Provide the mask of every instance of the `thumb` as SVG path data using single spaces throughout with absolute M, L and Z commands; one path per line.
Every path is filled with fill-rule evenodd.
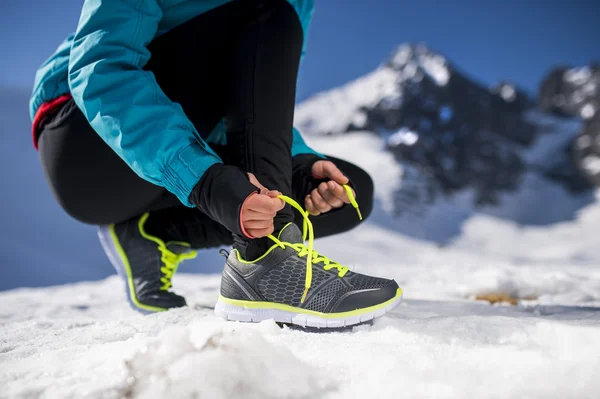
M 261 194 L 265 194 L 269 190 L 260 183 L 257 179 L 253 173 L 247 172 L 250 183 L 259 188 Z
M 262 193 L 265 194 L 270 197 L 276 199 L 278 199 L 280 203 L 279 206 L 278 210 L 282 210 L 285 206 L 285 202 L 277 197 L 281 195 L 282 195 L 282 193 L 278 191 L 274 190 L 273 190 Z

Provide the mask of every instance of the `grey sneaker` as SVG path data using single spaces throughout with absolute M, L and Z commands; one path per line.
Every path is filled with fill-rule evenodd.
M 122 223 L 105 226 L 101 226 L 98 233 L 103 248 L 120 277 L 124 280 L 128 301 L 135 310 L 145 314 L 186 306 L 186 302 L 184 298 L 170 291 L 172 285 L 171 280 L 182 260 L 195 258 L 196 252 L 190 249 L 189 243 L 172 241 L 166 243 L 158 237 L 150 235 L 144 229 L 144 225 L 150 214 L 146 213 L 140 217 Z
M 269 319 L 279 322 L 308 327 L 327 328 L 340 328 L 359 324 L 383 315 L 398 305 L 402 298 L 402 291 L 394 280 L 379 278 L 351 272 L 346 268 L 314 252 L 308 262 L 309 252 L 299 228 L 291 222 L 273 239 L 275 243 L 263 256 L 251 262 L 242 259 L 238 251 L 232 250 L 227 259 L 222 276 L 220 297 L 215 307 L 216 314 L 224 319 L 247 322 L 258 322 Z M 311 266 L 312 276 L 307 276 L 307 266 Z

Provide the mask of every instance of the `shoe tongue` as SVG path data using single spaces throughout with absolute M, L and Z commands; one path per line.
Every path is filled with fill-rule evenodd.
M 292 243 L 293 244 L 298 243 L 302 243 L 303 241 L 302 233 L 297 225 L 293 223 L 290 223 L 284 227 L 280 232 L 278 238 L 280 241 Z
M 193 249 L 188 246 L 186 246 L 176 242 L 167 242 L 166 245 L 167 249 L 172 252 L 178 255 L 188 253 L 193 251 Z

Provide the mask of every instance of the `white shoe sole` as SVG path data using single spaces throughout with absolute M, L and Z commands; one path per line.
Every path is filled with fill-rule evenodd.
M 385 303 L 368 308 L 347 312 L 328 314 L 313 312 L 289 306 L 273 304 L 288 309 L 284 310 L 272 307 L 268 307 L 269 303 L 253 303 L 249 301 L 239 301 L 221 297 L 215 306 L 215 314 L 220 317 L 229 321 L 250 322 L 257 323 L 266 320 L 273 320 L 277 322 L 291 324 L 304 327 L 327 328 L 340 328 L 352 326 L 367 322 L 384 315 L 399 305 L 402 299 L 402 290 L 398 289 L 397 295 Z M 249 306 L 243 306 L 244 303 Z

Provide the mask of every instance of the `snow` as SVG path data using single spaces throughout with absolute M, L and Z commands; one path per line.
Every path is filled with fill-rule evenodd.
M 412 146 L 417 142 L 419 137 L 418 133 L 411 130 L 407 128 L 402 128 L 388 138 L 388 144 L 391 146 L 398 146 L 404 144 L 408 146 Z
M 437 55 L 431 55 L 420 55 L 419 58 L 420 63 L 423 69 L 427 74 L 433 78 L 437 85 L 441 86 L 445 86 L 448 82 L 450 78 L 450 73 L 446 67 L 446 63 L 445 59 L 441 56 Z
M 590 79 L 592 73 L 591 69 L 587 66 L 583 67 L 570 69 L 565 72 L 564 77 L 564 81 L 569 83 L 580 84 L 585 82 Z
M 500 93 L 501 97 L 506 101 L 510 102 L 514 100 L 516 97 L 516 93 L 515 89 L 511 86 L 507 85 L 505 85 L 501 88 Z
M 596 110 L 593 104 L 589 103 L 582 107 L 580 113 L 582 118 L 586 119 L 590 119 L 595 115 L 596 111 Z
M 220 285 L 218 276 L 176 275 L 175 287 L 188 298 L 189 308 L 144 317 L 127 308 L 121 283 L 115 276 L 103 281 L 36 289 L 22 289 L 0 293 L 1 307 L 0 351 L 1 381 L 5 397 L 195 398 L 279 398 L 482 397 L 593 397 L 600 387 L 596 372 L 600 366 L 600 310 L 600 275 L 599 270 L 575 264 L 536 265 L 484 260 L 483 256 L 456 249 L 450 251 L 406 241 L 379 226 L 365 225 L 344 237 L 349 246 L 339 239 L 322 240 L 319 245 L 353 258 L 369 244 L 375 258 L 353 265 L 354 269 L 393 276 L 404 286 L 407 300 L 400 307 L 371 326 L 356 327 L 353 332 L 331 333 L 311 333 L 280 327 L 271 322 L 254 325 L 223 322 L 211 313 Z M 493 306 L 467 298 L 488 290 L 507 290 L 520 295 L 544 295 L 515 307 Z M 410 249 L 410 256 L 398 255 Z
M 582 167 L 591 175 L 595 175 L 600 173 L 600 157 L 592 155 L 585 157 L 582 161 Z

